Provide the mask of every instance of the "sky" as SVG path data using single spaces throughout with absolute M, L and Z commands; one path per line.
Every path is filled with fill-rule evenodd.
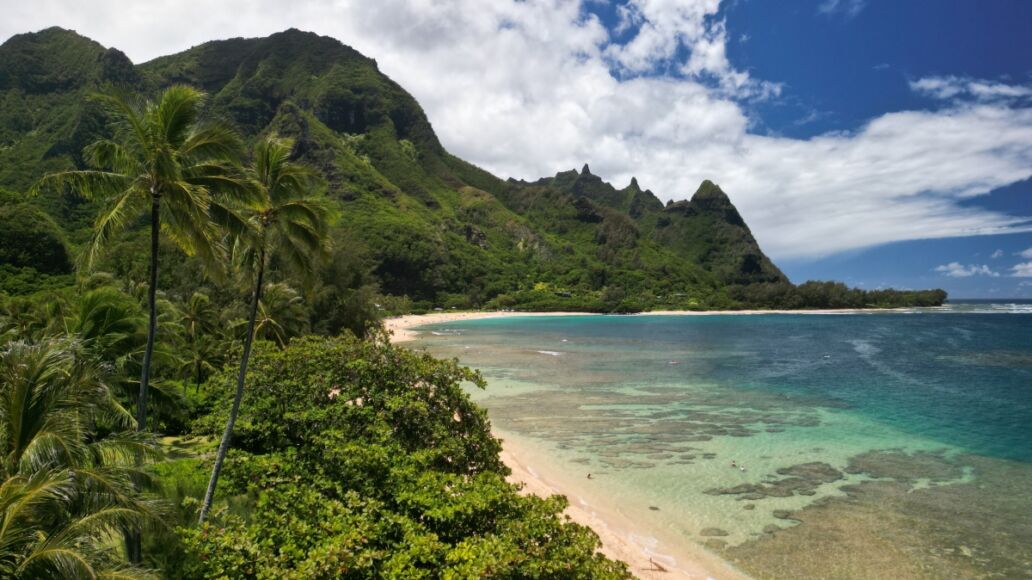
M 213 39 L 264 35 L 294 27 L 337 38 L 372 58 L 420 102 L 448 150 L 503 177 L 533 179 L 590 163 L 592 172 L 622 188 L 633 177 L 664 200 L 689 198 L 702 180 L 711 178 L 729 194 L 765 250 L 793 280 L 838 279 L 859 287 L 944 288 L 954 297 L 1032 297 L 1032 42 L 1028 35 L 1032 3 L 1026 0 L 935 0 L 619 0 L 292 0 L 136 0 L 0 0 L 0 39 L 57 24 L 124 51 L 137 64 Z

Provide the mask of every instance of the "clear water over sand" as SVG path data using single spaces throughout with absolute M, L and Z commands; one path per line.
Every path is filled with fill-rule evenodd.
M 832 578 L 1032 577 L 1032 315 L 978 306 L 939 312 L 833 315 L 676 316 L 511 318 L 464 321 L 431 326 L 417 345 L 482 370 L 490 387 L 474 396 L 485 405 L 498 432 L 535 451 L 550 470 L 586 492 L 570 501 L 585 501 L 619 511 L 656 536 L 658 549 L 685 541 L 701 544 L 758 578 Z

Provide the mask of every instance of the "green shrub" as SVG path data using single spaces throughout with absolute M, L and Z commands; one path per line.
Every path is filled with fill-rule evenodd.
M 204 527 L 181 527 L 179 548 L 184 552 L 183 578 L 356 578 L 403 577 L 628 578 L 626 566 L 598 554 L 599 540 L 590 529 L 563 520 L 564 498 L 523 496 L 505 478 L 509 471 L 499 459 L 500 442 L 492 436 L 485 412 L 472 403 L 461 384 L 484 385 L 479 374 L 454 363 L 392 346 L 380 332 L 366 342 L 351 337 L 299 339 L 282 351 L 262 344 L 255 353 L 235 440 L 248 450 L 229 454 L 221 496 L 257 498 L 246 518 L 217 513 Z M 208 381 L 220 409 L 227 407 L 232 372 Z M 225 417 L 220 412 L 196 423 L 200 431 L 216 432 Z

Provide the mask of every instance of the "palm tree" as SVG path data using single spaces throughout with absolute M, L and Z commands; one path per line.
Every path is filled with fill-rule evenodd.
M 289 338 L 302 334 L 307 326 L 308 320 L 303 306 L 304 300 L 298 292 L 285 283 L 272 283 L 267 286 L 259 303 L 254 331 L 256 338 L 275 341 L 280 348 L 284 348 Z
M 99 140 L 84 149 L 84 157 L 90 168 L 47 175 L 33 186 L 33 194 L 46 187 L 68 188 L 87 198 L 100 200 L 105 204 L 95 223 L 93 238 L 83 256 L 86 267 L 91 267 L 113 236 L 144 213 L 149 212 L 150 230 L 150 252 L 147 341 L 142 362 L 137 405 L 137 430 L 146 430 L 148 392 L 158 316 L 156 301 L 159 239 L 162 232 L 188 254 L 196 254 L 213 262 L 217 245 L 214 219 L 231 219 L 231 214 L 219 201 L 216 191 L 241 191 L 230 164 L 237 159 L 240 149 L 240 138 L 228 125 L 215 121 L 200 120 L 200 114 L 205 98 L 204 93 L 186 86 L 172 86 L 164 91 L 156 102 L 144 101 L 115 93 L 97 96 L 112 119 L 113 138 Z
M 184 356 L 180 365 L 180 376 L 192 378 L 198 391 L 204 374 L 214 372 L 218 351 L 216 338 L 210 334 L 217 325 L 219 314 L 207 295 L 200 292 L 194 292 L 189 299 L 178 307 L 179 323 L 185 343 Z M 183 386 L 183 394 L 186 395 L 186 382 Z
M 250 204 L 243 208 L 242 213 L 247 216 L 251 227 L 236 239 L 237 253 L 246 269 L 254 271 L 254 282 L 244 343 L 233 403 L 224 433 L 217 452 L 212 473 L 199 516 L 202 524 L 212 503 L 220 471 L 230 444 L 233 428 L 239 411 L 262 293 L 265 273 L 270 257 L 275 255 L 284 267 L 310 275 L 318 258 L 328 251 L 328 238 L 326 232 L 332 213 L 324 198 L 313 197 L 312 192 L 315 183 L 313 171 L 291 160 L 292 141 L 270 136 L 256 144 L 252 163 L 247 170 L 248 179 L 255 194 Z
M 216 336 L 206 334 L 198 337 L 187 344 L 182 355 L 179 371 L 183 381 L 183 395 L 186 396 L 187 380 L 192 380 L 195 387 L 195 392 L 199 392 L 200 386 L 206 377 L 217 371 L 223 357 L 220 348 L 220 344 Z
M 35 344 L 12 342 L 0 354 L 0 532 L 0 577 L 29 578 L 54 577 L 71 578 L 122 577 L 126 578 L 147 577 L 145 572 L 121 563 L 108 546 L 107 539 L 118 533 L 137 529 L 157 516 L 156 504 L 141 497 L 136 485 L 147 477 L 135 464 L 137 456 L 157 454 L 155 446 L 144 434 L 132 432 L 133 416 L 113 399 L 97 366 L 78 354 L 78 346 L 73 342 L 53 340 Z
M 218 319 L 218 312 L 208 296 L 201 292 L 194 292 L 189 299 L 178 307 L 180 321 L 184 334 L 190 341 L 198 339 L 203 335 L 208 333 L 215 325 Z

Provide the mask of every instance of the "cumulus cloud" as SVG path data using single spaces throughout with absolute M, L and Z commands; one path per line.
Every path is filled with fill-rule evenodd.
M 291 26 L 335 37 L 377 60 L 381 69 L 418 98 L 447 149 L 503 177 L 534 179 L 589 162 L 594 172 L 622 187 L 633 176 L 664 199 L 689 197 L 703 179 L 713 179 L 727 191 L 765 248 L 774 258 L 806 258 L 901 240 L 1031 231 L 1032 221 L 959 203 L 964 200 L 1032 176 L 1032 108 L 1001 98 L 947 103 L 937 111 L 897 111 L 878 116 L 856 130 L 796 139 L 752 133 L 749 99 L 776 97 L 780 87 L 736 68 L 727 56 L 728 26 L 721 16 L 719 0 L 632 0 L 622 7 L 620 26 L 610 31 L 577 0 L 442 0 L 434 3 L 422 0 L 310 0 L 296 2 L 285 12 L 279 0 L 186 0 L 151 2 L 36 0 L 6 7 L 0 37 L 53 25 L 65 26 L 124 51 L 137 63 L 216 38 L 266 35 Z M 827 2 L 830 11 L 847 14 L 856 1 Z
M 1017 264 L 1011 268 L 1011 276 L 1025 278 L 1032 277 L 1032 262 L 1026 262 Z
M 1018 253 L 1016 254 L 1024 258 L 1031 259 L 1032 259 L 1032 247 L 1031 247 Z
M 740 98 L 767 98 L 779 94 L 781 89 L 779 84 L 752 79 L 746 72 L 735 69 L 728 60 L 726 52 L 727 38 L 726 22 L 716 17 L 720 7 L 720 0 L 630 0 L 616 9 L 621 18 L 614 32 L 623 33 L 631 29 L 635 31 L 630 40 L 622 43 L 612 42 L 605 45 L 602 53 L 621 76 L 650 74 L 657 70 L 674 69 L 691 79 L 715 81 L 716 87 L 729 95 Z M 686 62 L 678 62 L 677 57 L 682 48 L 689 54 Z
M 824 0 L 818 7 L 818 13 L 829 15 L 841 14 L 848 18 L 856 17 L 866 6 L 868 0 Z
M 910 81 L 910 88 L 916 92 L 932 98 L 947 100 L 962 98 L 974 99 L 978 101 L 992 101 L 1026 99 L 1032 96 L 1032 86 L 1004 83 L 967 77 L 947 76 L 936 76 Z
M 936 267 L 935 271 L 950 277 L 959 278 L 964 278 L 979 275 L 993 277 L 999 277 L 999 273 L 992 270 L 986 265 L 973 265 L 965 266 L 958 262 L 952 262 L 948 264 Z
M 1002 249 L 997 249 L 990 255 L 991 259 L 998 259 L 1004 255 L 1004 253 Z

